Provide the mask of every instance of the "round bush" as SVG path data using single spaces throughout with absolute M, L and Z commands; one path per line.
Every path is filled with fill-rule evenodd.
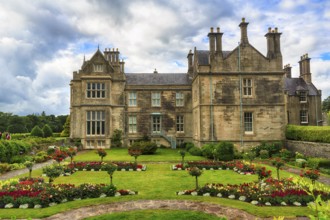
M 205 144 L 204 146 L 203 144 L 201 151 L 202 149 L 202 155 L 208 158 L 209 159 L 214 159 L 214 155 L 213 152 L 214 154 L 215 145 L 211 144 Z
M 234 147 L 233 143 L 227 142 L 220 142 L 220 143 L 216 145 L 217 160 L 218 158 L 221 161 L 230 161 L 234 159 Z
M 200 148 L 196 147 L 191 147 L 193 148 L 190 148 L 188 152 L 192 155 L 195 156 L 202 156 L 202 152 Z
M 42 129 L 44 137 L 46 138 L 47 137 L 52 137 L 53 133 L 53 132 L 51 128 L 48 124 L 45 124 Z
M 260 154 L 260 158 L 263 159 L 268 159 L 269 157 L 269 151 L 265 150 L 262 150 L 258 153 Z
M 193 143 L 189 142 L 187 142 L 186 144 L 185 142 L 185 147 L 186 151 L 190 152 L 189 151 L 190 149 L 194 147 L 195 147 Z
M 32 129 L 31 134 L 31 136 L 40 137 L 44 137 L 44 134 L 41 128 L 37 125 Z

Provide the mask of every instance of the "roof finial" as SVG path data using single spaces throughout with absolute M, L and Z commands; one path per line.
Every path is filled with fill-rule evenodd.
M 83 62 L 85 63 L 86 59 L 85 61 L 85 53 L 84 56 Z
M 156 74 L 159 72 L 156 70 L 156 67 L 153 73 Z
M 99 43 L 98 45 L 98 51 L 99 49 Z

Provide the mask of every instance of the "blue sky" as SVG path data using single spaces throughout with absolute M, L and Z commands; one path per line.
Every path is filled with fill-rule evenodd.
M 293 77 L 298 77 L 298 61 L 303 54 L 308 53 L 311 60 L 311 69 L 313 82 L 317 88 L 322 90 L 323 100 L 330 95 L 330 2 L 318 0 L 248 0 L 137 0 L 126 1 L 118 0 L 105 1 L 99 0 L 38 0 L 34 1 L 14 0 L 0 0 L 0 70 L 1 74 L 0 101 L 0 111 L 22 115 L 45 112 L 54 115 L 69 114 L 69 84 L 72 77 L 72 72 L 80 69 L 84 56 L 89 59 L 97 49 L 98 45 L 102 51 L 106 48 L 119 48 L 122 57 L 125 61 L 125 72 L 153 72 L 155 67 L 159 73 L 180 72 L 187 72 L 187 54 L 190 49 L 208 49 L 208 40 L 207 35 L 211 27 L 219 27 L 223 33 L 223 50 L 232 50 L 240 39 L 240 30 L 238 26 L 243 16 L 249 22 L 248 31 L 249 42 L 262 53 L 266 55 L 266 40 L 264 36 L 269 27 L 277 27 L 281 33 L 281 45 L 284 65 L 290 63 L 292 67 Z

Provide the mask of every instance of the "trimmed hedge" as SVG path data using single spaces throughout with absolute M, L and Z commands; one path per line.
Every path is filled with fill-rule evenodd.
M 17 140 L 19 141 L 10 140 L 12 141 L 1 140 L 0 143 L 0 161 L 3 162 L 12 163 L 12 159 L 14 159 L 16 155 L 17 156 L 25 154 L 31 151 L 32 147 L 32 145 L 28 143 L 21 141 Z
M 330 126 L 306 126 L 288 125 L 286 129 L 286 138 L 289 140 L 303 141 L 316 142 L 330 143 Z

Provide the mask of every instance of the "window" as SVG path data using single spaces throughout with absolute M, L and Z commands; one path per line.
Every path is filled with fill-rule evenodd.
M 95 64 L 93 65 L 94 67 L 94 72 L 103 72 L 103 64 Z
M 177 116 L 176 119 L 176 131 L 179 132 L 184 132 L 184 116 Z
M 155 107 L 160 106 L 161 106 L 161 103 L 160 92 L 153 92 L 152 95 L 152 104 L 151 102 L 152 106 L 157 106 Z
M 299 101 L 302 103 L 306 103 L 307 101 L 307 93 L 305 91 L 301 91 L 299 95 L 301 95 L 299 97 Z
M 90 140 L 87 140 L 86 143 L 86 148 L 94 148 L 94 142 Z
M 86 130 L 87 135 L 90 136 L 101 135 L 105 135 L 105 112 L 103 111 L 87 111 Z
M 243 95 L 246 96 L 252 96 L 252 79 L 243 79 Z
M 137 131 L 137 123 L 136 116 L 129 116 L 129 133 L 136 133 Z
M 177 148 L 181 148 L 184 143 L 185 143 L 184 139 L 178 139 L 177 138 L 176 143 Z
M 300 113 L 300 121 L 303 125 L 304 124 L 308 123 L 308 114 L 307 110 L 301 110 Z
M 152 119 L 152 132 L 155 133 L 160 133 L 161 129 L 161 116 L 153 116 Z
M 129 106 L 137 106 L 137 99 L 136 92 L 129 92 Z
M 106 94 L 105 85 L 104 83 L 87 83 L 87 98 L 105 98 L 105 92 Z
M 250 134 L 248 133 L 253 133 L 253 113 L 251 112 L 244 112 L 244 129 L 245 133 Z
M 184 94 L 180 92 L 177 92 L 176 95 L 176 106 L 184 106 Z
M 105 141 L 101 140 L 100 139 L 97 143 L 99 144 L 97 145 L 99 149 L 100 148 L 105 148 Z

